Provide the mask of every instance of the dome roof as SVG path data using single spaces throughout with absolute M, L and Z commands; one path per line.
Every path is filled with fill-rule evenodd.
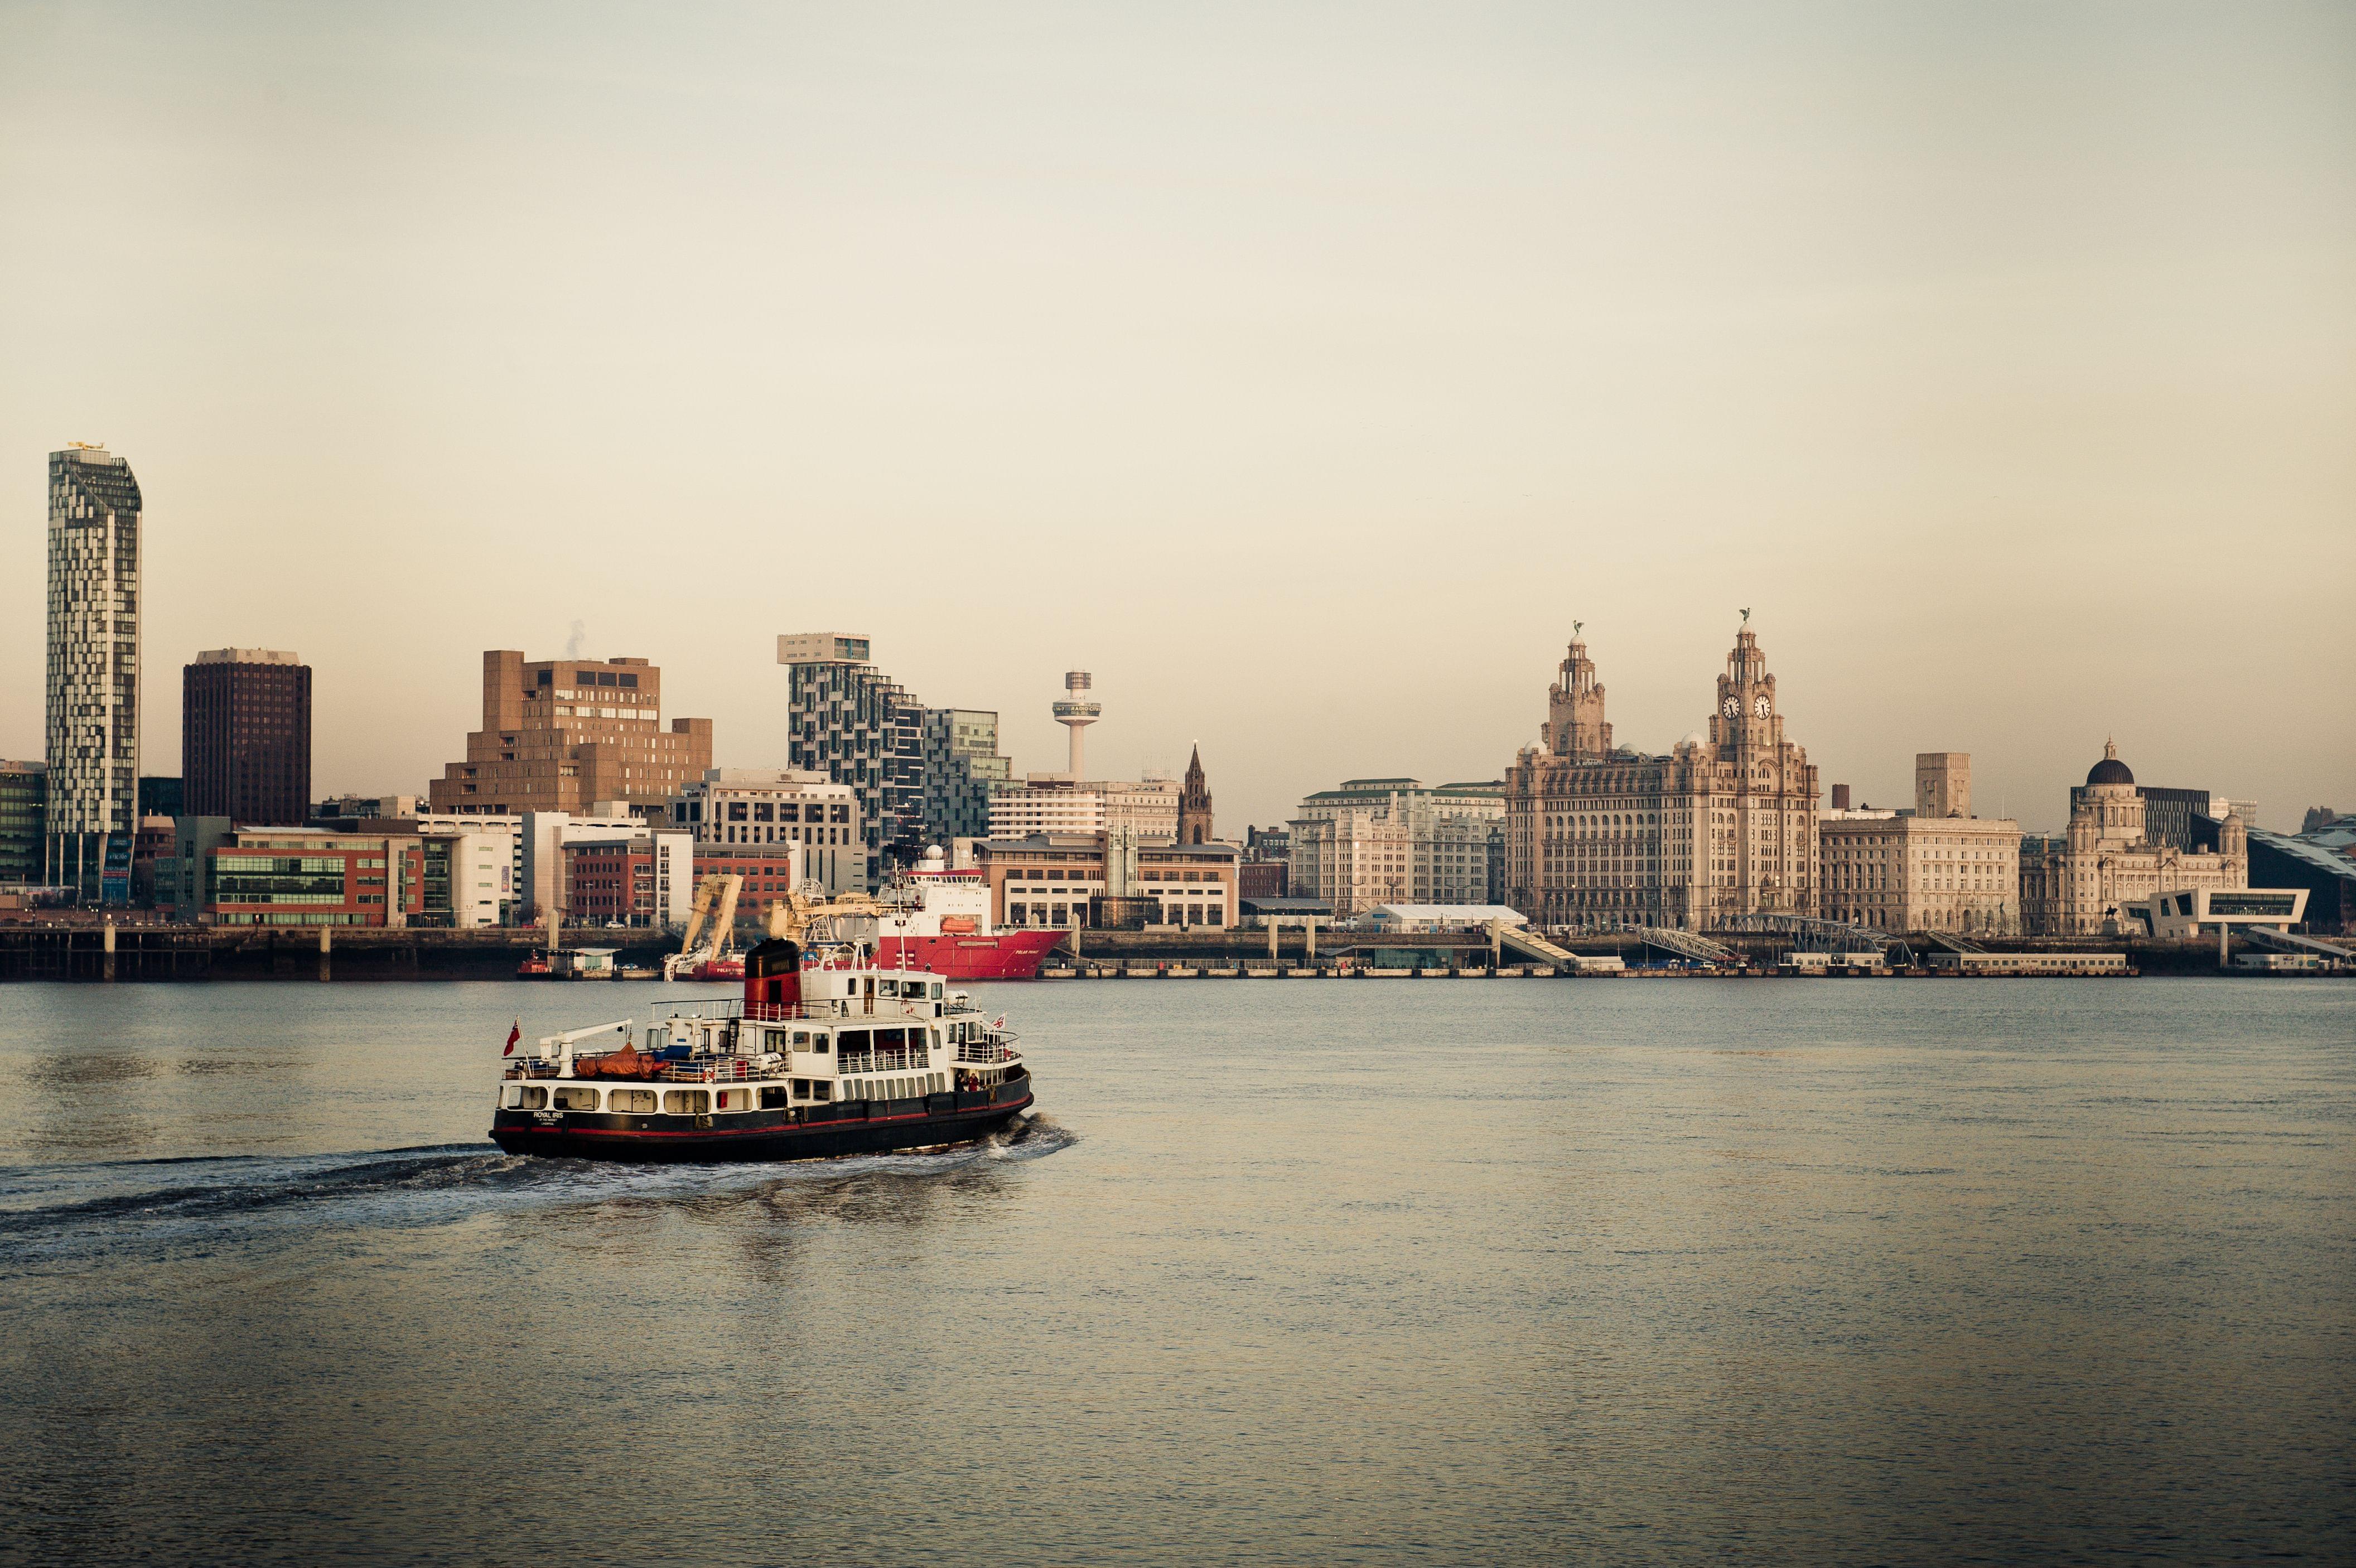
M 2128 767 L 2118 759 L 2115 743 L 2106 741 L 2104 758 L 2096 763 L 2089 771 L 2086 780 L 2087 785 L 2134 785 L 2134 777 Z

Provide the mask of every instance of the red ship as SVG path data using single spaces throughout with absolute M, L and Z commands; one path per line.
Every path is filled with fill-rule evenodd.
M 950 980 L 1026 980 L 1035 978 L 1045 955 L 1063 937 L 1058 930 L 1003 930 L 991 935 L 883 936 L 879 940 L 879 961 L 884 965 L 926 971 Z
M 995 929 L 991 918 L 989 887 L 979 870 L 948 868 L 937 846 L 927 850 L 922 865 L 894 885 L 879 898 L 887 912 L 877 921 L 877 951 L 880 963 L 927 971 L 949 980 L 1024 980 L 1035 978 L 1046 953 L 1062 940 L 1066 933 L 1055 929 Z
M 793 898 L 797 918 L 824 917 L 849 923 L 837 929 L 841 939 L 857 942 L 884 965 L 925 971 L 951 981 L 1035 979 L 1045 955 L 1065 938 L 1060 929 L 996 929 L 991 919 L 988 885 L 978 870 L 948 868 L 937 846 L 927 851 L 923 864 L 874 897 L 852 893 L 830 901 L 814 888 Z M 733 931 L 738 884 L 733 875 L 705 878 L 680 950 L 664 961 L 665 980 L 741 981 L 746 976 L 744 959 L 728 949 L 728 935 Z M 769 910 L 773 922 L 786 908 L 782 902 Z

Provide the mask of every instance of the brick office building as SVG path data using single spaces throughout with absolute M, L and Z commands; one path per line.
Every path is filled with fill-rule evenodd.
M 218 816 L 256 825 L 300 825 L 306 821 L 310 806 L 312 671 L 294 652 L 232 648 L 201 652 L 183 671 L 182 804 L 176 815 Z
M 660 671 L 643 659 L 526 662 L 521 652 L 491 650 L 484 654 L 482 729 L 468 734 L 465 761 L 446 765 L 444 778 L 430 784 L 431 811 L 502 815 L 539 811 L 586 812 L 595 802 L 624 802 L 639 816 L 657 809 L 710 768 L 712 743 L 711 719 L 676 718 L 665 731 L 660 719 Z
M 634 840 L 577 843 L 563 845 L 564 907 L 573 922 L 584 925 L 652 925 L 656 912 L 655 860 L 651 837 Z

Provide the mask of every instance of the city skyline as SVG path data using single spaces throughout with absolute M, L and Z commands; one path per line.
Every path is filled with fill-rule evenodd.
M 1904 802 L 1918 751 L 1972 753 L 1982 810 L 2051 832 L 2106 736 L 2149 779 L 2258 800 L 2266 828 L 2347 801 L 2356 734 L 2323 695 L 2356 550 L 2344 430 L 2356 426 L 2356 112 L 2345 86 L 2356 21 L 2338 11 L 1956 12 L 1456 16 L 1370 8 L 1344 31 L 1309 18 L 1008 12 L 943 29 L 811 11 L 667 21 L 586 9 L 561 38 L 513 17 L 359 19 L 217 6 L 107 28 L 116 109 L 92 122 L 67 63 L 104 9 L 15 16 L 0 66 L 11 209 L 95 232 L 134 212 L 138 247 L 12 246 L 0 285 L 23 302 L 0 405 L 12 561 L 37 549 L 35 468 L 71 439 L 110 443 L 145 491 L 141 639 L 149 675 L 224 644 L 302 648 L 317 671 L 316 792 L 417 790 L 472 727 L 474 667 L 488 647 L 650 658 L 739 767 L 783 766 L 787 699 L 770 640 L 809 624 L 869 627 L 887 669 L 929 702 L 997 710 L 1017 771 L 1053 770 L 1066 744 L 1048 711 L 1062 671 L 1090 670 L 1112 715 L 1087 737 L 1094 773 L 1176 772 L 1199 739 L 1230 832 L 1349 776 L 1502 777 L 1577 620 L 1609 671 L 1620 741 L 1665 753 L 1707 712 L 1701 667 L 1750 605 L 1821 778 L 1875 803 Z M 34 668 L 38 579 L 13 572 L 0 658 Z M 0 687 L 0 756 L 42 756 L 39 697 Z M 151 760 L 177 753 L 177 693 L 149 678 L 140 746 Z

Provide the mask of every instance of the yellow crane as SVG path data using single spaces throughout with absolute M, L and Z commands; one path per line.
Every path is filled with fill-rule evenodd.
M 665 979 L 674 979 L 680 971 L 724 954 L 732 944 L 735 912 L 744 880 L 740 875 L 717 874 L 705 876 L 699 884 L 692 901 L 689 921 L 680 951 L 665 959 Z

